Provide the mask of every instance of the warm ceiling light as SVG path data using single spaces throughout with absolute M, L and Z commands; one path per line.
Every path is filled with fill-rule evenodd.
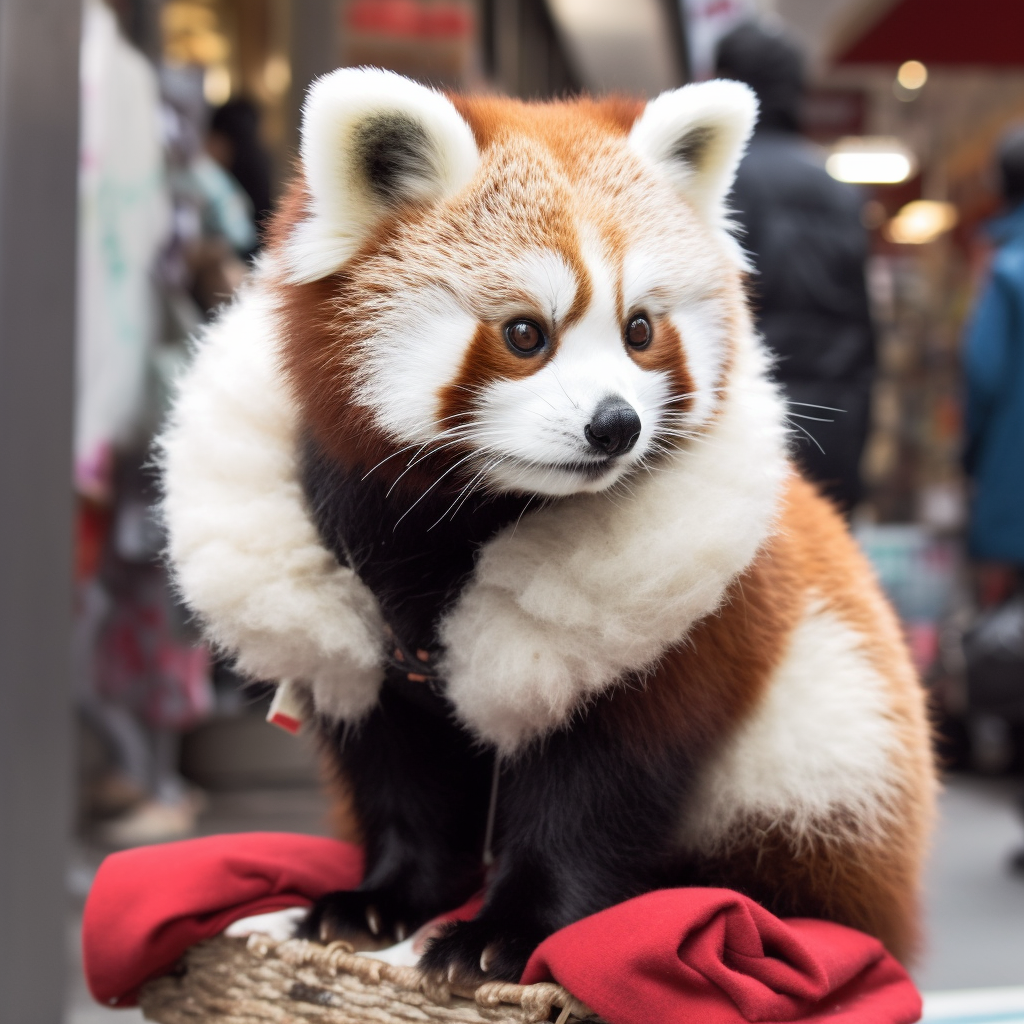
M 905 204 L 886 226 L 885 235 L 892 242 L 902 244 L 925 244 L 933 241 L 954 227 L 958 220 L 958 211 L 952 203 L 924 200 L 918 200 Z
M 860 184 L 893 184 L 902 182 L 911 177 L 916 170 L 916 161 L 912 153 L 897 139 L 885 138 L 847 138 L 839 141 L 826 161 L 826 169 L 832 177 L 844 182 Z
M 276 55 L 269 58 L 264 68 L 263 77 L 264 86 L 268 94 L 273 97 L 281 96 L 286 92 L 291 82 L 291 69 L 288 59 L 281 55 Z
M 222 105 L 230 99 L 232 90 L 231 76 L 229 70 L 220 64 L 206 68 L 203 77 L 203 92 L 206 102 L 212 107 L 217 107 Z
M 926 84 L 928 77 L 928 70 L 922 62 L 915 60 L 903 62 L 897 73 L 897 80 L 900 86 L 909 91 L 918 91 Z

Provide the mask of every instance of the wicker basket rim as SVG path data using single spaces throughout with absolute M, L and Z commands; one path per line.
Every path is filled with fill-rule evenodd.
M 348 942 L 336 941 L 326 945 L 303 939 L 277 939 L 257 932 L 244 940 L 227 940 L 246 944 L 247 952 L 260 959 L 277 958 L 293 967 L 308 966 L 328 974 L 346 973 L 356 977 L 365 984 L 387 983 L 405 991 L 418 992 L 439 1003 L 447 1003 L 454 996 L 473 1001 L 482 1007 L 494 1008 L 502 1004 L 519 1007 L 530 1012 L 533 1019 L 544 1019 L 555 1007 L 560 1010 L 559 1021 L 567 1020 L 570 1016 L 583 1020 L 596 1019 L 597 1015 L 562 986 L 550 981 L 526 985 L 504 982 L 485 982 L 473 988 L 432 978 L 416 967 L 396 965 L 360 954 Z

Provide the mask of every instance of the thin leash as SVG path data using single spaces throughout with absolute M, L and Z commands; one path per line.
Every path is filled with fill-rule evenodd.
M 490 868 L 494 862 L 493 843 L 501 767 L 499 755 L 495 754 L 492 776 L 491 788 L 482 858 L 482 862 L 485 868 Z

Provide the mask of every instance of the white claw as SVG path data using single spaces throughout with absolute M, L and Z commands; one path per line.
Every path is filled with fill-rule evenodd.
M 373 936 L 379 936 L 382 928 L 382 920 L 380 915 L 375 907 L 369 906 L 366 910 L 366 918 L 369 929 Z
M 403 942 L 407 937 L 407 930 L 406 925 L 402 922 L 398 922 L 395 927 L 395 935 L 397 942 Z
M 494 951 L 493 946 L 487 946 L 481 954 L 479 963 L 481 972 L 485 974 L 488 973 L 491 964 L 493 960 Z
M 450 986 L 456 984 L 456 968 L 454 964 L 449 966 L 447 973 L 447 980 Z

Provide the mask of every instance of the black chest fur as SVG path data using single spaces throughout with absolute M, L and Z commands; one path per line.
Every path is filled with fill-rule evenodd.
M 313 442 L 306 442 L 303 455 L 303 485 L 312 518 L 322 540 L 340 562 L 354 569 L 376 597 L 388 624 L 408 649 L 436 647 L 435 633 L 439 619 L 456 598 L 473 569 L 477 550 L 503 527 L 517 520 L 533 500 L 522 496 L 471 496 L 462 502 L 458 490 L 436 488 L 425 494 L 410 494 L 362 470 L 349 471 L 332 460 Z

